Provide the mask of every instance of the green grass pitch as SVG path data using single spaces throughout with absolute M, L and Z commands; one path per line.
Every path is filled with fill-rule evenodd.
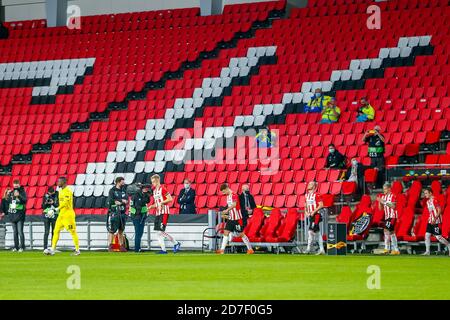
M 354 255 L 335 257 L 319 256 L 258 254 L 250 256 L 238 254 L 220 256 L 211 254 L 187 253 L 170 254 L 166 256 L 160 256 L 153 253 L 136 254 L 130 253 L 83 252 L 81 256 L 75 257 L 66 252 L 48 258 L 39 252 L 11 253 L 2 251 L 0 255 L 0 299 L 170 299 L 180 300 L 191 299 L 450 299 L 450 258 L 445 256 L 372 256 Z M 67 268 L 72 265 L 79 266 L 81 273 L 81 288 L 77 290 L 68 290 L 66 283 L 68 277 Z M 369 290 L 367 286 L 367 279 L 371 276 L 367 272 L 367 267 L 372 265 L 378 266 L 380 271 L 381 288 Z

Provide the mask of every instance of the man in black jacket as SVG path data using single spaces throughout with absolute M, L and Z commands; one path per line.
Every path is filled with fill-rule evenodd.
M 23 252 L 25 249 L 25 237 L 23 232 L 25 219 L 26 209 L 26 204 L 27 198 L 26 193 L 24 189 L 20 184 L 19 180 L 13 180 L 13 190 L 9 192 L 8 196 L 6 198 L 6 202 L 7 210 L 6 214 L 8 215 L 13 226 L 14 242 L 14 247 L 13 251 Z
M 378 170 L 377 187 L 382 187 L 384 183 L 385 169 L 385 160 L 384 156 L 385 152 L 385 140 L 384 136 L 380 133 L 381 129 L 379 126 L 375 126 L 373 130 L 370 130 L 365 133 L 363 137 L 363 142 L 368 144 L 368 155 L 371 160 L 371 167 Z
M 195 190 L 191 188 L 191 184 L 189 180 L 185 178 L 184 183 L 184 188 L 181 190 L 177 200 L 180 206 L 180 214 L 196 214 L 195 199 L 196 195 Z
M 244 228 L 247 224 L 248 217 L 252 215 L 253 211 L 256 207 L 256 204 L 253 195 L 251 195 L 249 190 L 249 186 L 248 184 L 244 184 L 243 186 L 242 184 L 242 191 L 240 195 L 239 196 L 241 211 L 243 218 Z
M 8 28 L 6 28 L 1 22 L 0 24 L 0 39 L 7 39 L 9 36 L 9 32 Z
M 336 150 L 335 146 L 331 143 L 329 146 L 329 154 L 327 157 L 326 166 L 324 166 L 328 169 L 345 169 L 346 167 L 346 157 Z
M 135 252 L 141 252 L 141 240 L 144 232 L 145 222 L 148 212 L 147 204 L 149 203 L 150 199 L 149 186 L 137 185 L 138 189 L 132 196 L 131 194 L 129 211 L 132 219 L 135 230 L 135 246 L 134 248 Z
M 53 236 L 56 220 L 58 216 L 56 209 L 58 206 L 58 193 L 54 187 L 50 186 L 47 193 L 44 196 L 43 200 L 42 205 L 44 220 L 44 238 L 43 242 L 44 246 L 44 250 L 48 248 L 48 238 L 50 231 L 51 227 L 52 239 Z
M 107 226 L 109 234 L 108 238 L 109 246 L 109 251 L 112 251 L 112 244 L 114 236 L 118 231 L 118 236 L 120 247 L 120 252 L 126 252 L 124 235 L 123 234 L 125 227 L 127 217 L 126 212 L 126 207 L 128 200 L 128 196 L 126 192 L 125 182 L 123 177 L 117 177 L 115 181 L 115 185 L 109 192 L 107 203 L 109 210 L 107 220 Z

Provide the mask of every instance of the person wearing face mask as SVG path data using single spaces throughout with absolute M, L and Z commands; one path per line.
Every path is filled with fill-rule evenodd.
M 356 121 L 357 122 L 362 122 L 373 121 L 375 117 L 375 111 L 373 107 L 370 104 L 364 96 L 360 101 L 361 106 L 360 107 L 358 111 L 358 115 Z
M 150 197 L 149 186 L 140 184 L 137 184 L 136 187 L 137 187 L 136 191 L 131 195 L 130 200 L 129 212 L 132 219 L 135 230 L 135 244 L 134 251 L 137 253 L 141 252 L 141 240 L 144 233 L 145 223 L 147 217 L 148 211 L 147 205 L 150 201 Z
M 375 126 L 373 130 L 370 130 L 365 133 L 363 137 L 363 142 L 368 144 L 368 155 L 371 159 L 371 163 L 370 167 L 374 168 L 374 169 L 378 170 L 377 186 L 380 187 L 384 184 L 385 165 L 385 161 L 384 157 L 385 149 L 385 140 L 384 136 L 380 132 L 381 128 L 379 126 Z
M 243 222 L 244 228 L 247 224 L 247 221 L 250 215 L 251 216 L 253 212 L 253 211 L 256 207 L 256 204 L 253 195 L 251 195 L 249 190 L 249 186 L 248 184 L 244 184 L 243 186 L 242 184 L 242 191 L 240 195 L 239 194 L 239 199 L 241 208 L 241 212 L 243 217 Z
M 271 148 L 275 145 L 276 139 L 276 135 L 267 127 L 261 129 L 255 137 L 258 147 L 259 148 Z
M 347 160 L 346 160 L 345 156 L 340 153 L 340 152 L 336 150 L 335 146 L 331 143 L 329 146 L 329 154 L 327 157 L 326 166 L 324 166 L 328 169 L 345 169 Z
M 364 173 L 363 166 L 358 162 L 356 158 L 351 159 L 351 167 L 347 169 L 346 175 L 345 176 L 345 180 L 349 182 L 356 182 L 357 184 L 357 193 L 360 194 L 362 190 L 363 186 Z
M 320 123 L 323 124 L 330 124 L 335 123 L 339 120 L 341 112 L 340 108 L 336 105 L 336 100 L 335 98 L 331 98 L 331 99 L 327 104 L 326 108 L 323 109 L 322 114 L 322 119 Z
M 8 216 L 13 227 L 14 241 L 14 245 L 13 252 L 22 252 L 25 250 L 25 246 L 24 225 L 26 213 L 26 208 L 27 196 L 24 189 L 20 184 L 19 180 L 13 180 L 13 189 L 8 191 L 5 195 L 4 201 L 5 201 L 4 207 L 5 205 L 4 213 Z
M 195 199 L 196 195 L 195 190 L 191 187 L 191 183 L 189 179 L 185 179 L 184 182 L 184 188 L 181 190 L 179 195 L 177 201 L 180 206 L 180 214 L 196 214 Z
M 126 208 L 128 201 L 128 196 L 126 190 L 125 181 L 123 177 L 117 177 L 115 180 L 115 186 L 109 190 L 109 194 L 107 200 L 108 209 L 107 221 L 108 237 L 109 251 L 113 251 L 113 241 L 116 233 L 118 233 L 118 238 L 121 252 L 126 252 L 126 245 L 124 233 L 125 228 L 127 219 Z
M 320 113 L 328 104 L 328 103 L 331 99 L 331 97 L 323 94 L 321 89 L 316 89 L 315 92 L 314 96 L 312 98 L 305 107 L 304 110 L 305 112 L 314 113 Z
M 42 204 L 43 213 L 44 221 L 44 238 L 43 242 L 44 246 L 44 252 L 48 247 L 48 238 L 51 230 L 52 239 L 53 237 L 56 222 L 58 215 L 56 208 L 58 208 L 58 193 L 53 186 L 50 186 L 47 193 L 44 196 Z

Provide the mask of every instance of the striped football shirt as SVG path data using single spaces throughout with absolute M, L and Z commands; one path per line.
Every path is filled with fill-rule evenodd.
M 168 192 L 164 186 L 160 185 L 159 188 L 157 188 L 153 189 L 153 196 L 154 204 L 158 205 L 160 204 L 167 199 Z M 159 208 L 157 207 L 155 212 L 157 217 L 158 216 L 164 214 L 169 214 L 170 212 L 169 207 L 166 203 Z
M 227 195 L 227 204 L 228 208 L 232 207 L 232 206 L 235 202 L 236 206 L 233 209 L 229 211 L 229 220 L 238 220 L 242 219 L 240 204 L 238 197 L 235 193 L 230 193 L 232 194 Z

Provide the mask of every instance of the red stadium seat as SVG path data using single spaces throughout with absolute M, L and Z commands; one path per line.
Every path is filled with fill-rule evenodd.
M 351 195 L 355 193 L 357 188 L 357 184 L 354 182 L 343 182 L 342 185 L 342 194 L 347 195 Z
M 372 169 L 368 168 L 370 169 L 366 169 L 364 173 L 364 176 L 366 183 L 376 183 L 378 175 L 378 170 Z
M 398 221 L 398 228 L 396 231 L 398 240 L 400 241 L 407 240 L 404 238 L 408 237 L 412 237 L 410 232 L 412 228 L 414 220 L 414 213 L 412 209 L 410 208 L 406 208 L 403 213 L 401 217 Z
M 260 233 L 260 237 L 256 237 L 252 239 L 251 240 L 251 241 L 256 242 L 277 242 L 277 237 L 276 232 L 281 223 L 282 217 L 280 209 L 276 208 L 271 211 L 269 218 L 267 218 L 263 228 Z
M 279 230 L 281 231 L 277 233 L 278 236 L 274 242 L 289 242 L 294 238 L 295 234 L 296 234 L 299 217 L 298 213 L 296 209 L 289 209 L 286 216 L 282 230 Z
M 263 210 L 259 208 L 257 208 L 253 210 L 253 212 L 252 216 L 249 220 L 251 219 L 252 221 L 251 225 L 249 226 L 248 230 L 245 231 L 250 240 L 258 236 L 263 223 L 265 218 Z
M 353 213 L 350 207 L 348 206 L 343 206 L 341 211 L 339 215 L 336 217 L 336 221 L 340 223 L 345 223 L 347 227 L 347 230 L 349 230 L 350 223 L 352 222 L 353 218 Z

